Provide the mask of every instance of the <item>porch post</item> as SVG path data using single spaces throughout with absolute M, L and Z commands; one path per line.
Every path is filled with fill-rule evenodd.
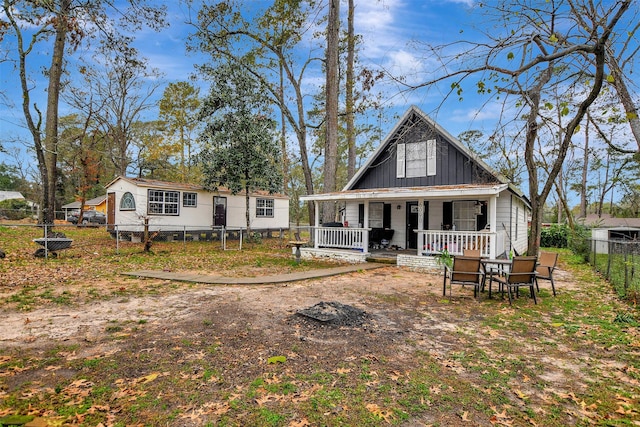
M 424 199 L 418 199 L 418 224 L 417 229 L 422 230 L 424 225 L 424 218 L 425 210 Z M 420 242 L 420 238 L 425 234 L 417 233 L 416 239 L 417 245 L 416 243 L 417 251 L 417 256 L 421 256 L 424 249 L 424 242 Z M 408 230 L 408 232 L 413 232 L 413 230 Z M 408 235 L 407 238 L 408 240 Z
M 489 199 L 488 205 L 490 230 L 493 234 L 494 238 L 490 239 L 490 258 L 495 259 L 497 255 L 497 241 L 498 235 L 497 212 L 497 196 L 493 195 Z
M 318 249 L 319 245 L 319 225 L 320 217 L 319 210 L 320 203 L 319 201 L 315 201 L 314 206 L 315 217 L 314 232 L 314 248 Z
M 369 229 L 369 200 L 365 200 L 364 203 L 364 215 L 362 227 L 365 229 Z M 368 231 L 363 231 L 363 252 L 369 252 L 369 235 Z

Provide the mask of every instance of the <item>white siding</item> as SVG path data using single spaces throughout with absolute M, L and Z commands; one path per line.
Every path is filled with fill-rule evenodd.
M 528 222 L 529 210 L 522 201 L 518 197 L 512 196 L 510 192 L 505 191 L 497 199 L 497 223 L 495 228 L 491 225 L 492 231 L 501 232 L 506 232 L 511 238 L 511 245 L 508 240 L 504 244 L 510 249 L 512 243 L 514 249 L 520 254 L 525 254 L 528 244 Z M 517 238 L 516 235 L 516 228 L 517 230 Z
M 171 229 L 180 229 L 184 227 L 195 227 L 210 228 L 213 224 L 213 200 L 215 193 L 202 190 L 174 190 L 162 188 L 158 188 L 158 190 L 179 192 L 179 215 L 148 215 L 150 226 L 154 229 L 166 230 Z M 124 179 L 118 179 L 107 188 L 107 193 L 115 193 L 115 224 L 119 226 L 135 226 L 135 230 L 141 227 L 147 214 L 148 202 L 148 190 L 156 188 L 145 186 L 138 186 Z M 274 199 L 274 216 L 267 218 L 256 218 L 256 197 L 251 195 L 250 204 L 251 228 L 262 229 L 288 228 L 289 220 L 289 202 L 287 198 L 266 195 L 259 198 Z M 227 198 L 227 227 L 240 228 L 246 228 L 245 209 L 245 195 L 239 195 L 221 194 Z M 120 204 L 122 197 L 126 192 L 131 192 L 134 197 L 136 205 L 136 211 L 120 211 Z M 184 207 L 182 196 L 184 192 L 195 192 L 197 196 L 197 207 Z M 133 230 L 133 227 L 127 227 L 120 230 Z

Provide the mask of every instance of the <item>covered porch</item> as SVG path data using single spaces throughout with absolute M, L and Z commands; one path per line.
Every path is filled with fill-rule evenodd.
M 492 184 L 488 185 L 469 185 L 363 190 L 352 190 L 340 192 L 303 196 L 302 201 L 314 201 L 316 223 L 312 226 L 311 247 L 305 249 L 309 254 L 351 251 L 361 254 L 355 258 L 365 258 L 380 248 L 412 253 L 416 257 L 434 257 L 446 250 L 453 255 L 462 255 L 465 249 L 479 250 L 483 257 L 494 258 L 510 249 L 508 229 L 500 219 L 500 194 L 507 188 L 507 184 Z M 322 225 L 319 221 L 323 201 L 340 205 L 340 217 L 338 222 Z

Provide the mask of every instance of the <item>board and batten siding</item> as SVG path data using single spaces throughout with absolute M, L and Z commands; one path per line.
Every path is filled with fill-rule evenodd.
M 368 169 L 351 188 L 355 189 L 394 188 L 471 184 L 485 184 L 497 181 L 489 171 L 483 169 L 467 155 L 458 149 L 443 135 L 439 133 L 417 115 L 412 113 L 406 120 L 396 133 L 389 139 L 387 145 L 369 165 Z M 436 144 L 435 175 L 407 178 L 398 178 L 397 159 L 397 144 L 410 143 L 435 140 Z

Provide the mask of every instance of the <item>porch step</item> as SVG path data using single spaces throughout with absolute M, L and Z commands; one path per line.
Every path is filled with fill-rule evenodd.
M 389 264 L 393 264 L 393 265 L 397 264 L 397 258 L 395 257 L 389 257 L 372 255 L 372 256 L 366 258 L 367 263 L 368 262 L 377 263 Z

